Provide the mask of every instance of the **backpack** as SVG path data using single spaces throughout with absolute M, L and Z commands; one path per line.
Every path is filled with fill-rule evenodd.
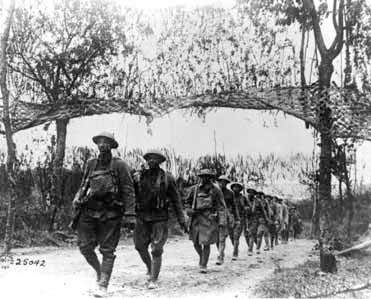
M 117 171 L 115 171 L 113 166 L 114 162 L 114 158 L 112 158 L 110 164 L 109 169 L 103 170 L 95 170 L 97 163 L 97 159 L 93 160 L 92 166 L 88 174 L 87 178 L 89 187 L 87 191 L 87 195 L 89 199 L 102 200 L 113 200 L 119 193 L 119 181 Z
M 168 189 L 168 175 L 166 171 L 162 170 L 162 171 L 160 170 L 159 174 L 157 177 L 156 181 L 156 185 L 160 190 L 161 193 L 161 185 L 162 181 L 164 184 L 165 196 L 165 198 L 162 198 L 160 194 L 158 194 L 157 199 L 156 208 L 159 209 L 167 208 L 168 206 L 168 201 L 166 193 Z M 162 180 L 162 175 L 163 176 L 163 182 Z
M 138 193 L 141 194 L 141 183 L 143 172 L 140 172 L 140 177 L 136 176 L 138 172 L 133 172 L 132 174 L 136 187 L 135 189 L 137 194 L 136 207 L 137 210 L 140 211 L 151 209 L 163 209 L 168 208 L 168 201 L 166 193 L 168 189 L 169 183 L 168 173 L 162 169 L 160 169 L 159 173 L 155 181 L 155 187 L 154 189 L 159 191 L 156 197 L 156 202 L 152 202 L 149 206 L 143 202 Z M 160 194 L 164 189 L 165 194 Z M 163 183 L 163 189 L 160 187 Z

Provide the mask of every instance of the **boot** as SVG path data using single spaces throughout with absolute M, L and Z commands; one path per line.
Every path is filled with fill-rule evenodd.
M 98 286 L 93 295 L 98 298 L 104 298 L 108 296 L 107 290 L 108 286 L 109 278 L 110 280 L 110 275 L 107 273 L 102 272 L 100 279 L 99 283 L 98 281 Z
M 149 253 L 147 248 L 139 250 L 138 251 L 138 252 L 142 260 L 146 266 L 147 270 L 147 275 L 150 275 L 151 273 L 151 264 L 152 262 L 151 257 Z
M 220 254 L 217 258 L 216 266 L 217 265 L 222 265 L 224 262 L 224 256 L 223 258 Z
M 153 289 L 157 288 L 157 282 L 161 267 L 162 262 L 162 258 L 161 256 L 157 256 L 152 258 L 151 271 L 150 280 L 148 285 L 148 289 Z
M 248 240 L 248 256 L 252 256 L 253 254 L 253 248 L 254 242 L 254 238 L 250 237 Z
M 225 239 L 222 241 L 220 241 L 219 246 L 219 254 L 217 260 L 216 265 L 222 265 L 224 263 L 224 259 L 225 243 Z
M 264 241 L 265 245 L 264 247 L 264 251 L 269 251 L 270 238 L 269 234 L 264 234 Z
M 96 272 L 97 282 L 99 282 L 101 273 L 101 266 L 97 256 L 95 252 L 93 251 L 85 252 L 81 251 L 83 255 L 88 263 L 95 271 Z
M 196 251 L 199 257 L 199 266 L 201 266 L 202 262 L 202 249 L 201 245 L 200 245 L 196 243 L 193 244 Z
M 114 263 L 115 257 L 116 256 L 103 256 L 102 262 L 100 279 L 98 283 L 98 288 L 96 292 L 94 294 L 95 297 L 103 297 L 107 295 L 107 290 L 109 283 Z
M 207 266 L 209 258 L 210 252 L 210 246 L 206 247 L 205 245 L 202 251 L 201 264 L 200 269 L 200 273 L 206 274 L 207 272 Z
M 239 249 L 238 251 L 239 243 L 236 238 L 234 245 L 234 249 L 233 254 L 232 261 L 236 261 L 238 258 Z
M 260 254 L 260 249 L 262 242 L 262 237 L 258 237 L 257 239 L 256 254 Z

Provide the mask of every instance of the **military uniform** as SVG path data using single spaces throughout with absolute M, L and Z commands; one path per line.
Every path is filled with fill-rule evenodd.
M 268 224 L 270 239 L 270 248 L 273 249 L 274 245 L 278 245 L 278 232 L 279 228 L 278 211 L 278 207 L 272 196 L 268 196 L 268 201 L 270 212 L 270 220 Z
M 190 241 L 204 245 L 208 245 L 217 243 L 219 239 L 219 226 L 226 226 L 225 202 L 224 204 L 223 196 L 220 189 L 212 183 L 204 185 L 197 185 L 193 186 L 185 203 L 187 207 L 192 209 L 193 213 L 191 217 L 190 228 Z
M 155 282 L 159 276 L 162 260 L 163 249 L 168 236 L 169 204 L 173 206 L 176 216 L 181 226 L 185 226 L 185 221 L 181 201 L 176 187 L 176 183 L 173 176 L 159 167 L 152 169 L 147 169 L 136 173 L 134 181 L 136 197 L 136 224 L 134 232 L 134 243 L 137 250 L 146 266 L 152 282 Z M 149 254 L 148 249 L 150 245 L 152 258 Z
M 270 216 L 268 202 L 264 199 L 264 195 L 261 191 L 256 195 L 259 197 L 256 201 L 253 209 L 253 213 L 255 213 L 255 217 L 258 219 L 257 238 L 257 253 L 260 252 L 260 249 L 262 242 L 263 237 L 267 238 L 266 239 L 266 243 L 269 244 L 269 237 L 268 239 L 269 231 L 268 227 L 269 221 L 269 214 Z M 266 246 L 265 250 L 270 250 Z
M 190 192 L 185 201 L 188 216 L 190 217 L 190 230 L 189 237 L 193 242 L 195 248 L 199 256 L 199 264 L 201 273 L 206 273 L 206 270 L 210 252 L 210 245 L 218 242 L 219 226 L 226 226 L 226 208 L 222 193 L 219 187 L 210 180 L 204 183 L 200 183 L 192 187 Z M 202 170 L 198 176 L 212 176 L 212 172 L 209 170 Z
M 219 263 L 223 263 L 227 235 L 231 240 L 232 246 L 234 243 L 234 238 L 236 226 L 236 222 L 240 222 L 240 217 L 237 209 L 233 192 L 225 188 L 221 188 L 226 206 L 226 213 L 227 217 L 226 225 L 220 226 L 219 231 L 219 239 L 218 243 L 219 254 L 218 259 Z
M 247 224 L 248 234 L 248 254 L 251 255 L 253 251 L 253 245 L 257 243 L 257 239 L 258 225 L 259 225 L 258 220 L 258 215 L 255 211 L 255 199 L 256 191 L 252 189 L 247 189 L 248 196 L 247 197 L 245 209 L 245 215 Z
M 284 202 L 282 202 L 281 205 L 281 218 L 282 220 L 280 230 L 282 242 L 283 244 L 287 244 L 289 236 L 289 213 L 287 204 Z
M 234 193 L 234 198 L 237 211 L 239 216 L 240 222 L 240 224 L 235 226 L 234 237 L 234 246 L 233 257 L 234 261 L 238 256 L 239 252 L 239 240 L 242 233 L 243 231 L 247 245 L 248 243 L 248 238 L 247 219 L 246 214 L 247 198 L 239 192 L 238 194 Z M 240 187 L 242 191 L 243 189 L 243 185 L 237 183 L 233 183 L 232 185 L 231 183 L 231 188 L 232 188 L 234 184 L 238 184 Z
M 278 235 L 280 228 L 281 218 L 280 220 L 281 207 L 280 203 L 277 201 L 277 197 L 273 197 L 271 202 L 272 218 L 272 222 L 270 226 L 271 242 L 272 249 L 274 245 L 277 246 L 278 244 Z
M 302 225 L 299 212 L 297 211 L 295 207 L 294 207 L 290 209 L 289 216 L 289 225 L 292 236 L 294 240 L 298 238 L 299 234 L 301 233 L 303 228 Z
M 83 184 L 88 182 L 85 197 L 85 202 L 81 203 L 78 199 L 74 200 L 74 204 L 79 204 L 79 208 L 80 212 L 76 227 L 78 236 L 78 247 L 88 263 L 93 267 L 97 274 L 99 287 L 106 289 L 109 282 L 113 267 L 114 261 L 116 257 L 114 253 L 120 238 L 120 231 L 123 213 L 134 214 L 134 208 L 135 198 L 133 184 L 128 165 L 119 158 L 112 158 L 110 153 L 103 158 L 100 156 L 96 159 L 89 160 L 83 176 Z M 99 250 L 103 256 L 101 265 L 94 250 L 96 246 L 99 246 Z M 104 137 L 110 138 L 108 132 Z

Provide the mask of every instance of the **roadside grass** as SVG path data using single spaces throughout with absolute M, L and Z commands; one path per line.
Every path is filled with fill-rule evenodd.
M 255 292 L 258 297 L 271 298 L 366 298 L 371 298 L 371 251 L 364 250 L 347 257 L 337 258 L 338 274 L 326 274 L 319 271 L 319 259 L 318 252 L 314 254 L 307 261 L 302 264 L 292 268 L 276 268 L 274 272 L 271 276 L 257 285 Z

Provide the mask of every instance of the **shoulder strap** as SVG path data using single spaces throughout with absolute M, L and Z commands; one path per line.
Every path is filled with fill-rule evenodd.
M 164 171 L 164 178 L 165 190 L 169 189 L 168 188 L 169 183 L 168 180 L 168 175 L 166 171 Z
M 97 159 L 93 159 L 92 161 L 92 165 L 90 169 L 89 170 L 88 174 L 87 175 L 87 180 L 91 175 L 94 170 L 95 172 L 96 166 L 97 168 L 97 163 L 98 163 Z
M 162 182 L 162 175 L 164 179 L 164 181 L 165 192 L 167 192 L 169 183 L 168 180 L 169 180 L 168 176 L 167 171 L 166 171 L 162 169 L 160 169 L 159 173 L 156 180 L 156 184 L 159 188 Z
M 192 205 L 192 209 L 195 209 L 196 207 L 196 200 L 199 187 L 199 186 L 198 182 L 194 189 L 193 200 Z
M 118 172 L 117 169 L 114 169 L 114 160 L 117 159 L 112 157 L 110 163 L 110 172 L 113 179 L 114 184 L 115 184 L 118 189 L 117 191 L 119 192 L 120 188 L 120 177 Z
M 110 170 L 113 171 L 114 171 L 114 162 L 115 158 L 112 157 L 110 163 Z

